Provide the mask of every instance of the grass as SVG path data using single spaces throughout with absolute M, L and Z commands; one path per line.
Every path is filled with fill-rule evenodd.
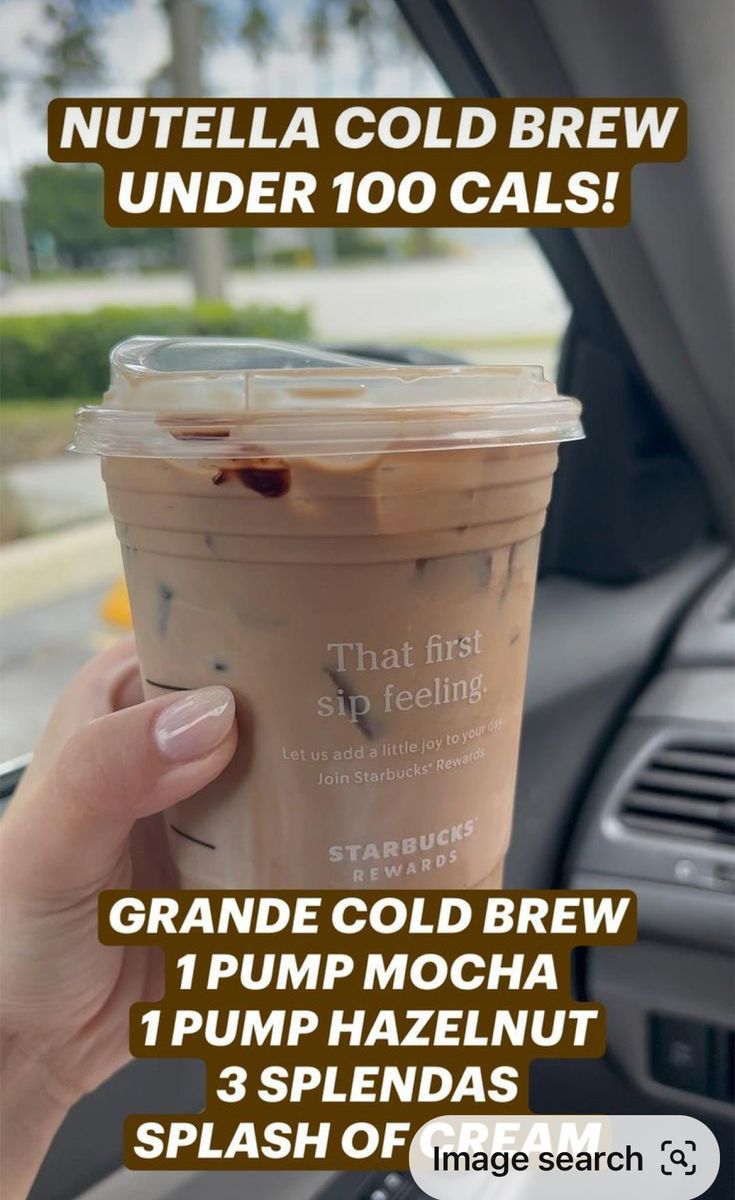
M 72 435 L 74 412 L 83 401 L 38 399 L 40 400 L 4 401 L 0 405 L 0 463 L 4 466 L 48 458 L 61 453 L 70 441 Z
M 410 340 L 412 344 L 430 346 L 434 348 L 448 351 L 462 349 L 473 349 L 516 350 L 538 348 L 552 348 L 559 344 L 559 336 L 554 334 L 530 333 L 492 336 L 477 335 L 464 337 L 460 335 L 442 336 L 429 335 L 422 338 L 412 336 Z

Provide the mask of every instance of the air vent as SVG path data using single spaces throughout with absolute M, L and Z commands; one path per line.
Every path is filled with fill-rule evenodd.
M 622 804 L 620 817 L 625 825 L 646 833 L 716 844 L 735 845 L 735 745 L 706 745 L 690 743 L 672 743 L 658 748 L 636 777 Z

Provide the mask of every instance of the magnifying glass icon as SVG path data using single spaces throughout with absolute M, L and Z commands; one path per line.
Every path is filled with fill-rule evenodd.
M 671 1150 L 670 1156 L 670 1160 L 673 1165 L 680 1165 L 687 1170 L 689 1165 L 683 1150 L 679 1149 Z

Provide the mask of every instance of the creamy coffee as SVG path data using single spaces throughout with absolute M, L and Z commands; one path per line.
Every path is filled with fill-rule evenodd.
M 145 342 L 117 351 L 117 377 L 102 409 L 81 416 L 76 444 L 85 449 L 95 435 L 122 550 L 147 695 L 223 682 L 237 697 L 240 740 L 236 758 L 218 781 L 167 815 L 171 847 L 184 887 L 499 887 L 510 830 L 538 545 L 561 439 L 580 435 L 577 402 L 560 398 L 534 369 L 391 368 L 332 358 L 281 370 L 251 359 L 262 349 L 244 345 Z

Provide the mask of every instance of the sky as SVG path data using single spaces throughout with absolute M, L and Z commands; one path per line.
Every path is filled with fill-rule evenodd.
M 302 47 L 298 17 L 303 10 L 303 0 L 273 0 L 281 8 L 283 37 L 263 64 L 256 64 L 245 48 L 233 43 L 216 45 L 207 52 L 205 71 L 209 93 L 220 96 L 439 96 L 447 94 L 442 81 L 423 53 L 398 55 L 376 65 L 368 75 L 359 44 L 344 34 L 335 39 L 333 53 L 327 62 L 315 62 Z M 6 97 L 0 103 L 0 195 L 18 195 L 22 170 L 31 163 L 46 161 L 45 114 L 32 104 L 32 80 L 38 68 L 37 52 L 28 44 L 29 38 L 44 40 L 44 0 L 0 0 L 0 71 L 10 79 Z M 106 62 L 106 83 L 87 94 L 142 96 L 146 82 L 168 59 L 168 33 L 159 0 L 133 0 L 105 20 L 98 39 Z M 215 0 L 230 10 L 235 0 Z

